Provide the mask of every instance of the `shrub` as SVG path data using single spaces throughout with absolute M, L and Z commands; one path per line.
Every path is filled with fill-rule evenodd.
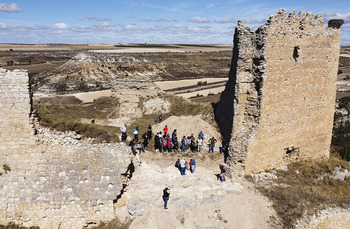
M 57 93 L 62 94 L 64 94 L 67 90 L 67 81 L 65 80 L 63 80 L 59 82 L 54 84 L 54 89 L 55 89 Z
M 132 221 L 128 220 L 127 222 L 123 223 L 117 218 L 116 218 L 111 221 L 107 223 L 101 222 L 100 222 L 99 226 L 94 227 L 91 229 L 128 229 L 130 226 Z
M 340 68 L 338 71 L 338 74 L 342 74 L 343 72 Z
M 203 81 L 203 84 L 204 86 L 208 84 L 207 81 Z
M 7 164 L 3 164 L 3 170 L 5 171 L 5 175 L 6 174 L 11 171 L 11 169 L 9 165 Z
M 202 81 L 198 81 L 197 84 L 198 86 L 202 86 L 203 84 L 203 82 Z

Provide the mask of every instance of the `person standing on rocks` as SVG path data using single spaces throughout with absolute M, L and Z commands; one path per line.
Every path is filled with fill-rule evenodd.
M 159 134 L 158 132 L 155 136 L 154 141 L 154 147 L 156 151 L 159 151 L 159 140 L 160 142 L 159 138 Z
M 222 165 L 218 166 L 220 167 L 220 176 L 221 182 L 225 181 L 225 177 L 226 173 L 225 167 Z
M 173 147 L 172 148 L 174 152 L 175 153 L 179 153 L 178 147 L 179 149 L 178 145 L 178 141 L 176 136 L 173 142 Z
M 204 139 L 204 135 L 202 131 L 200 131 L 200 133 L 198 135 L 198 139 L 202 139 L 203 140 Z
M 215 143 L 218 141 L 213 137 L 209 139 L 209 153 L 212 152 L 213 154 L 214 151 Z
M 167 203 L 169 199 L 170 194 L 170 190 L 167 186 L 163 191 L 164 208 L 164 209 L 168 209 L 167 207 Z
M 152 127 L 153 126 L 149 125 L 147 131 L 147 136 L 150 141 L 152 138 Z
M 139 165 L 140 166 L 142 162 L 140 160 L 139 155 L 135 149 L 135 146 L 132 146 L 131 148 L 132 152 L 136 159 Z
M 201 152 L 202 147 L 203 143 L 203 139 L 202 138 L 198 138 L 197 142 L 198 152 Z
M 175 167 L 178 168 L 178 169 L 181 173 L 180 160 L 181 159 L 178 159 L 175 163 Z
M 186 151 L 186 138 L 184 135 L 181 141 L 181 145 L 182 143 L 181 147 L 181 151 L 182 153 Z
M 181 175 L 187 175 L 185 174 L 186 168 L 186 162 L 183 157 L 180 161 L 180 169 Z
M 138 139 L 138 127 L 137 127 L 131 132 L 134 134 L 134 138 L 135 140 Z
M 172 142 L 174 142 L 175 138 L 177 138 L 177 131 L 175 128 L 174 131 L 172 133 L 172 140 L 171 138 Z
M 164 134 L 166 137 L 168 130 L 168 128 L 166 124 L 165 127 L 163 129 Z
M 127 132 L 127 126 L 128 125 L 124 124 L 123 125 L 120 129 L 122 133 L 122 137 L 121 138 L 122 142 L 126 141 L 127 137 L 126 130 Z
M 195 171 L 196 165 L 195 159 L 191 159 L 189 165 L 190 163 L 190 168 L 192 175 Z

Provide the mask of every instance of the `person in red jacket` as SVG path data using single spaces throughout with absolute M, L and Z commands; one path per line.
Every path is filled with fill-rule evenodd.
M 164 131 L 164 135 L 167 135 L 168 129 L 167 125 L 166 124 L 163 130 Z

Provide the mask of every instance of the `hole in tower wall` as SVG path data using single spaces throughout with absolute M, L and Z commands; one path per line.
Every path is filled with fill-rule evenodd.
M 293 58 L 295 61 L 296 62 L 297 62 L 300 56 L 300 46 L 295 46 L 293 52 Z

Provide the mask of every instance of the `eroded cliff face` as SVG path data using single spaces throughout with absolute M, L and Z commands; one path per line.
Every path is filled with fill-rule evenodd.
M 0 68 L 0 105 L 1 109 L 0 130 L 0 166 L 6 165 L 11 171 L 1 171 L 0 182 L 0 224 L 6 224 L 12 222 L 26 226 L 39 226 L 43 228 L 81 228 L 90 224 L 97 224 L 101 221 L 107 221 L 114 218 L 114 201 L 122 190 L 122 176 L 130 163 L 130 157 L 126 146 L 118 144 L 92 144 L 72 135 L 52 133 L 38 126 L 32 116 L 31 109 L 31 96 L 28 72 L 19 70 L 9 71 Z
M 217 119 L 224 138 L 230 141 L 230 152 L 228 158 L 229 163 L 237 169 L 243 169 L 245 173 L 252 173 L 279 166 L 299 159 L 328 157 L 331 138 L 336 88 L 336 76 L 339 59 L 340 43 L 340 32 L 341 20 L 331 20 L 327 29 L 320 14 L 314 17 L 312 13 L 301 12 L 297 15 L 293 11 L 287 16 L 285 10 L 280 10 L 275 16 L 271 16 L 269 20 L 255 31 L 245 26 L 239 21 L 235 32 L 233 57 L 230 78 L 222 95 L 216 114 Z

